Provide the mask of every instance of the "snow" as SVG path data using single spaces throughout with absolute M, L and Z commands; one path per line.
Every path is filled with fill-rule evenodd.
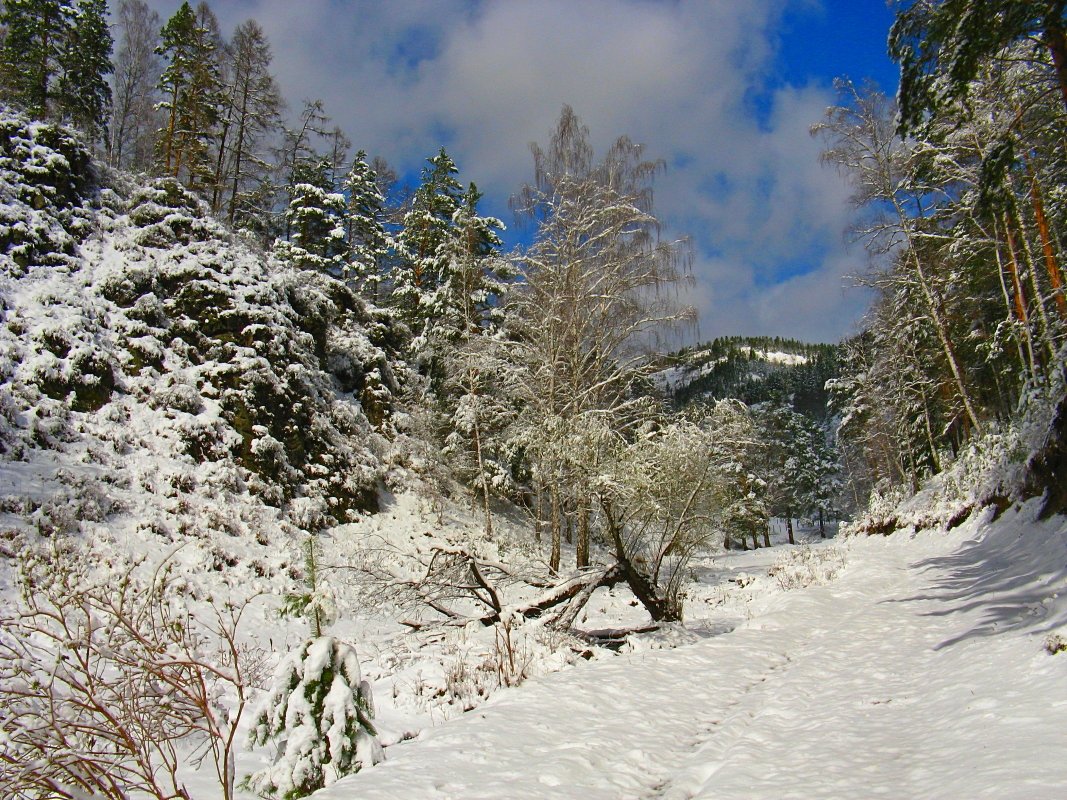
M 751 617 L 734 631 L 670 649 L 642 651 L 577 666 L 500 693 L 474 712 L 423 732 L 416 741 L 390 746 L 386 763 L 343 780 L 315 796 L 321 800 L 393 798 L 751 798 L 960 797 L 1052 798 L 1067 785 L 1067 655 L 1049 655 L 1044 639 L 1067 625 L 1067 521 L 1035 522 L 1032 503 L 992 524 L 985 512 L 951 532 L 898 533 L 890 537 L 841 540 L 821 548 L 835 549 L 847 562 L 831 583 L 783 593 L 765 581 L 749 602 Z

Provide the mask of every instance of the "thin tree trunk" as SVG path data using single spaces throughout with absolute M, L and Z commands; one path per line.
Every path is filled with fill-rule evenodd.
M 795 544 L 793 522 L 791 510 L 787 512 L 787 531 L 788 541 L 791 545 Z
M 1053 295 L 1061 320 L 1067 319 L 1067 299 L 1064 295 L 1062 282 L 1052 243 L 1047 219 L 1045 215 L 1041 191 L 1035 174 L 1031 166 L 1027 162 L 1027 169 L 1030 174 L 1031 188 L 1030 194 L 1043 251 L 1046 269 L 1048 274 Z
M 590 502 L 588 493 L 583 491 L 578 501 L 579 505 L 578 514 L 578 529 L 576 555 L 576 565 L 578 569 L 583 569 L 589 566 L 589 535 L 590 513 Z
M 489 484 L 483 458 L 479 424 L 477 413 L 475 413 L 473 423 L 474 442 L 478 467 L 484 505 L 485 525 L 485 532 L 487 537 L 492 537 L 493 531 Z
M 244 139 L 247 114 L 247 86 L 243 95 L 241 112 L 238 123 L 237 140 L 234 151 L 233 177 L 228 210 L 229 223 L 233 227 L 236 211 L 236 200 L 239 189 L 243 156 Z
M 1036 374 L 1036 364 L 1031 333 L 1023 296 L 1023 289 L 1019 278 L 1017 262 L 1009 243 L 1009 253 L 1011 257 L 1008 262 L 1008 269 L 1011 276 L 1012 288 L 1010 295 L 1003 279 L 1004 268 L 1000 250 L 998 223 L 994 217 L 994 232 L 997 237 L 994 243 L 994 251 L 998 266 L 1002 289 L 1009 312 L 1014 314 L 1017 321 L 1022 326 L 1026 348 L 1025 354 L 1022 341 L 1015 337 L 1019 352 L 1020 364 L 1024 372 L 1028 372 L 1032 379 Z M 1030 359 L 1027 365 L 1027 354 Z
M 550 490 L 551 516 L 551 536 L 549 568 L 554 574 L 559 571 L 561 557 L 561 540 L 562 536 L 561 525 L 561 513 L 559 492 L 557 486 L 551 486 Z
M 906 238 L 920 287 L 941 345 L 944 352 L 969 421 L 977 435 L 981 435 L 982 427 L 971 401 L 962 366 L 956 354 L 940 304 L 928 279 L 917 249 L 911 229 L 912 221 L 906 213 L 904 208 L 894 198 L 894 205 L 900 221 L 902 231 Z
M 1023 253 L 1026 259 L 1027 269 L 1031 282 L 1042 328 L 1042 342 L 1048 358 L 1050 362 L 1055 359 L 1056 348 L 1052 338 L 1052 328 L 1047 312 L 1045 299 L 1041 291 L 1035 260 L 1023 227 L 1017 206 L 1012 197 L 1012 220 L 1017 228 Z

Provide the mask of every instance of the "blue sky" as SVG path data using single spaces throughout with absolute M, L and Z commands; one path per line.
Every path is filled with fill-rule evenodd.
M 287 98 L 297 110 L 303 98 L 319 98 L 357 147 L 386 158 L 399 172 L 416 175 L 424 159 L 446 144 L 460 167 L 462 181 L 475 181 L 485 194 L 484 209 L 513 226 L 506 199 L 532 176 L 529 142 L 545 142 L 564 102 L 571 105 L 590 129 L 594 145 L 601 150 L 622 133 L 645 145 L 650 156 L 664 159 L 669 167 L 656 183 L 656 207 L 670 234 L 692 238 L 696 285 L 687 298 L 700 312 L 699 338 L 736 334 L 768 334 L 831 341 L 856 330 L 868 299 L 848 278 L 865 269 L 862 250 L 847 247 L 842 234 L 849 221 L 848 190 L 840 176 L 818 164 L 819 145 L 807 132 L 834 100 L 831 84 L 834 77 L 873 78 L 890 94 L 895 90 L 896 74 L 884 51 L 891 15 L 883 0 L 408 0 L 215 0 L 211 4 L 226 33 L 251 16 L 264 26 L 275 52 L 274 67 Z M 176 10 L 179 0 L 147 0 L 165 20 Z

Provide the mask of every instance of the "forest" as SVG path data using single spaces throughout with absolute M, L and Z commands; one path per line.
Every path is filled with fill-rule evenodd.
M 0 465 L 14 485 L 59 487 L 53 497 L 13 489 L 0 504 L 5 596 L 0 627 L 0 793 L 17 798 L 190 798 L 179 777 L 189 741 L 201 765 L 211 763 L 223 796 L 302 797 L 382 758 L 371 695 L 352 646 L 330 632 L 339 602 L 330 581 L 353 581 L 347 602 L 392 605 L 412 633 L 477 626 L 493 632 L 499 686 L 520 682 L 511 635 L 527 623 L 568 636 L 575 654 L 684 619 L 698 560 L 709 553 L 769 549 L 777 521 L 791 547 L 802 524 L 824 537 L 842 519 L 860 533 L 889 533 L 905 524 L 900 505 L 930 485 L 955 487 L 943 521 L 951 529 L 975 512 L 1040 498 L 1043 517 L 1067 505 L 1067 303 L 1063 267 L 1067 206 L 1067 26 L 1064 0 L 898 1 L 887 46 L 902 75 L 897 96 L 841 78 L 837 103 L 811 124 L 825 164 L 848 179 L 856 214 L 851 236 L 871 257 L 861 279 L 875 297 L 858 334 L 831 345 L 768 337 L 729 337 L 693 345 L 695 312 L 683 299 L 693 280 L 691 243 L 661 225 L 652 188 L 664 162 L 624 134 L 599 154 L 577 111 L 565 104 L 543 143 L 531 145 L 530 179 L 510 199 L 528 240 L 506 250 L 502 222 L 478 209 L 483 196 L 442 146 L 412 182 L 350 140 L 319 99 L 289 104 L 272 72 L 272 44 L 253 18 L 224 34 L 208 2 L 183 3 L 167 21 L 137 0 L 6 0 L 0 11 L 0 270 Z M 360 555 L 335 553 L 334 532 L 393 512 L 404 494 L 425 500 L 425 520 L 467 508 L 476 529 L 446 536 L 443 524 L 406 552 L 372 544 Z M 264 654 L 248 657 L 239 621 L 259 595 L 240 595 L 240 580 L 272 587 L 277 606 L 312 633 L 277 664 Z M 648 618 L 626 631 L 581 629 L 592 596 L 624 586 Z M 254 747 L 276 743 L 278 759 L 239 783 L 234 766 L 242 723 Z M 121 547 L 101 532 L 122 516 L 141 544 L 112 564 Z M 198 569 L 234 574 L 223 599 L 193 577 Z M 260 688 L 260 711 L 241 715 Z M 47 681 L 35 664 L 56 665 Z

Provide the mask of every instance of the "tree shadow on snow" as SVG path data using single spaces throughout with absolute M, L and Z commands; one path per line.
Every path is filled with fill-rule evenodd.
M 1045 523 L 1030 523 L 1023 517 L 987 530 L 978 538 L 968 541 L 952 554 L 921 560 L 912 565 L 932 577 L 929 592 L 889 602 L 933 601 L 943 604 L 943 608 L 921 612 L 921 616 L 946 617 L 956 614 L 966 614 L 978 620 L 970 628 L 936 645 L 935 651 L 969 639 L 1026 630 L 1034 634 L 1046 634 L 1067 624 L 1067 521 L 1062 518 Z

